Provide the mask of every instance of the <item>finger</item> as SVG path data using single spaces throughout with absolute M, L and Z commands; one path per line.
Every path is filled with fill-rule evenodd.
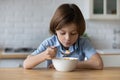
M 49 47 L 53 49 L 58 48 L 54 46 L 53 46 Z
M 53 58 L 50 57 L 48 58 L 47 59 L 47 60 L 51 60 Z

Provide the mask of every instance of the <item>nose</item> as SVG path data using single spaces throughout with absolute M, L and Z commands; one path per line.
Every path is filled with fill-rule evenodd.
M 65 35 L 65 40 L 69 41 L 70 39 L 70 35 L 68 34 Z

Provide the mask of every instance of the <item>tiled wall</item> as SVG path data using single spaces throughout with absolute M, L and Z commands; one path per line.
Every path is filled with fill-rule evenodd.
M 91 21 L 86 21 L 87 23 L 87 28 L 86 32 L 87 32 L 89 36 L 91 41 L 96 48 L 98 49 L 102 49 L 107 48 L 105 49 L 109 48 L 109 49 L 113 48 L 113 44 L 116 43 L 116 48 L 120 48 L 120 20 L 93 20 Z M 114 33 L 114 30 L 117 30 L 117 33 Z M 115 38 L 117 39 L 114 39 Z
M 0 0 L 0 48 L 9 47 L 38 47 L 38 46 L 43 40 L 49 36 L 50 36 L 48 28 L 49 28 L 49 23 L 52 16 L 58 6 L 62 3 L 68 2 L 72 3 L 73 2 L 77 4 L 79 4 L 78 0 Z M 116 28 L 120 28 L 120 21 L 113 21 L 115 20 L 109 21 L 92 21 L 87 20 L 86 22 L 87 24 L 87 28 L 86 32 L 87 32 L 89 36 L 91 41 L 95 47 L 99 49 L 104 48 L 112 48 L 113 34 L 113 29 Z M 120 46 L 120 37 L 117 37 L 118 43 Z

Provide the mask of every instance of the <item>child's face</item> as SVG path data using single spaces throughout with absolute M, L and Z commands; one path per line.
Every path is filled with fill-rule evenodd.
M 78 39 L 78 35 L 77 28 L 75 24 L 72 23 L 64 26 L 62 26 L 64 27 L 59 30 L 56 30 L 56 34 L 57 34 L 59 40 L 63 46 L 67 48 L 74 44 L 77 40 Z

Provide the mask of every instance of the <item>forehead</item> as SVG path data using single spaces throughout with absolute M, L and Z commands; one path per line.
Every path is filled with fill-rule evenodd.
M 73 23 L 69 23 L 71 24 L 67 24 L 62 27 L 61 30 L 64 29 L 77 30 L 77 26 Z

